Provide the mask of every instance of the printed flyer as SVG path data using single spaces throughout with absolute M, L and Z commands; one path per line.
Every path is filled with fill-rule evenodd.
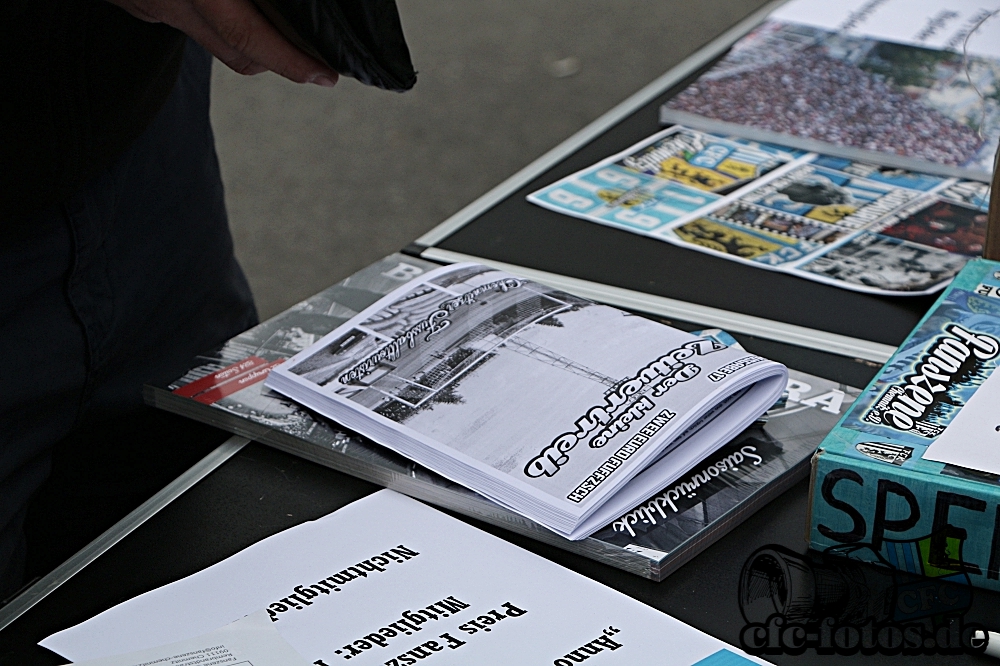
M 561 182 L 559 188 L 548 188 L 531 196 L 531 200 L 540 205 L 572 214 L 585 214 L 588 219 L 617 227 L 651 232 L 720 200 L 724 194 L 767 173 L 792 159 L 791 155 L 773 154 L 754 147 L 679 127 L 663 132 L 635 147 Z
M 747 264 L 861 292 L 882 295 L 924 295 L 940 291 L 972 257 L 981 255 L 985 242 L 989 189 L 984 183 L 915 172 L 732 138 L 722 138 L 676 125 L 620 153 L 531 194 L 528 200 L 545 208 Z M 747 165 L 756 158 L 753 168 L 724 168 L 743 177 L 710 178 L 732 160 Z M 655 192 L 684 193 L 684 206 L 669 204 Z M 714 165 L 713 170 L 695 171 L 691 165 Z M 686 152 L 677 153 L 679 145 L 687 146 Z
M 196 637 L 254 612 L 265 611 L 278 635 L 311 664 L 365 666 L 546 664 L 568 666 L 593 658 L 598 665 L 653 664 L 665 666 L 747 666 L 767 663 L 631 598 L 397 493 L 384 489 L 317 520 L 283 531 L 195 574 L 125 602 L 89 620 L 44 639 L 42 645 L 72 660 L 96 659 L 121 650 L 140 650 Z

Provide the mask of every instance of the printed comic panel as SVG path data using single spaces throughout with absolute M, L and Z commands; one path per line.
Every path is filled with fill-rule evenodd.
M 759 261 L 771 265 L 778 265 L 803 257 L 803 251 L 796 246 L 800 244 L 794 239 L 778 235 L 759 232 L 754 233 L 746 229 L 704 216 L 673 229 L 673 233 L 685 242 L 729 256 Z
M 872 233 L 865 233 L 799 267 L 803 271 L 840 281 L 889 291 L 912 292 L 928 290 L 955 276 L 966 263 L 968 258 L 930 247 Z
M 815 248 L 835 242 L 852 232 L 839 226 L 769 209 L 764 207 L 738 201 L 712 213 L 712 217 L 738 225 L 760 230 L 764 232 L 807 242 Z
M 723 193 L 767 173 L 787 160 L 783 157 L 748 146 L 720 139 L 684 128 L 620 160 L 617 165 L 635 172 L 681 183 L 699 190 Z
M 388 338 L 394 338 L 413 327 L 419 322 L 426 321 L 430 315 L 439 309 L 444 302 L 453 299 L 455 295 L 428 285 L 420 285 L 406 293 L 394 302 L 384 307 L 364 320 L 360 325 Z
M 946 180 L 944 177 L 910 171 L 900 168 L 857 162 L 843 158 L 821 155 L 811 162 L 817 165 L 891 186 L 926 192 L 938 186 Z
M 945 200 L 933 200 L 922 208 L 910 214 L 880 232 L 884 235 L 937 248 L 950 252 L 970 256 L 980 256 L 984 249 L 988 220 L 988 214 L 979 209 Z
M 304 359 L 291 368 L 290 371 L 320 386 L 325 386 L 359 362 L 375 353 L 384 341 L 365 332 L 355 329 L 350 329 L 318 351 Z
M 770 183 L 744 195 L 741 200 L 785 213 L 796 215 L 819 222 L 847 224 L 856 229 L 851 217 L 863 208 L 888 195 L 893 190 L 889 186 L 858 178 L 853 178 L 847 174 L 811 165 L 804 165 Z

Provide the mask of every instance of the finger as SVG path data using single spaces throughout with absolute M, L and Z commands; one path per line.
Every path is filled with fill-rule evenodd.
M 201 16 L 197 15 L 199 23 L 198 27 L 187 33 L 225 65 L 238 74 L 250 76 L 268 71 L 267 67 L 254 61 L 230 46 L 204 20 Z
M 299 83 L 312 82 L 324 85 L 333 85 L 338 78 L 335 72 L 290 44 L 267 20 L 254 6 L 250 0 L 192 0 L 192 6 L 225 43 L 244 57 L 286 78 Z
M 159 17 L 162 21 L 182 31 L 201 45 L 232 70 L 240 74 L 253 75 L 268 71 L 268 68 L 254 61 L 229 45 L 219 35 L 197 11 L 186 2 L 174 7 L 168 16 Z

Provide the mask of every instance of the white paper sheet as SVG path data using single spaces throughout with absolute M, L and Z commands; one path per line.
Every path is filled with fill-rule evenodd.
M 266 612 L 262 610 L 205 635 L 159 647 L 83 662 L 74 662 L 79 666 L 174 666 L 213 666 L 227 664 L 234 666 L 309 666 L 308 662 L 297 653 L 277 632 Z
M 919 46 L 937 50 L 946 49 L 961 52 L 966 35 L 986 16 L 1000 9 L 1000 0 L 840 0 L 833 2 L 826 0 L 795 0 L 779 8 L 771 17 L 776 20 L 804 24 L 853 35 Z M 991 57 L 1000 56 L 1000 17 L 994 16 L 985 20 L 967 41 L 969 54 Z
M 41 644 L 70 659 L 89 659 L 124 650 L 134 650 L 198 635 L 261 608 L 269 608 L 279 634 L 311 663 L 332 666 L 350 660 L 352 666 L 401 664 L 422 655 L 437 664 L 465 664 L 576 663 L 570 654 L 600 654 L 602 664 L 694 665 L 722 651 L 732 662 L 765 663 L 645 605 L 392 491 L 380 491 L 320 520 L 294 528 L 259 543 L 199 573 L 126 602 L 86 622 L 45 639 Z
M 928 460 L 945 463 L 994 474 L 1000 474 L 1000 371 L 994 371 L 976 391 L 943 432 L 927 449 L 922 457 Z

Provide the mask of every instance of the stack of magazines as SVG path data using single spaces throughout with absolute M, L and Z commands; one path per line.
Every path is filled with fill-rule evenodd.
M 439 267 L 414 256 L 392 254 L 194 359 L 190 368 L 174 380 L 146 387 L 146 400 L 157 407 L 219 427 L 351 475 L 652 580 L 661 580 L 789 487 L 807 476 L 809 459 L 820 442 L 858 395 L 858 389 L 791 369 L 785 394 L 759 421 L 669 484 L 662 485 L 586 539 L 571 541 L 327 419 L 263 385 L 268 373 L 406 282 Z M 693 333 L 697 338 L 713 337 L 727 346 L 740 347 L 736 340 L 718 330 Z
M 700 337 L 480 265 L 459 264 L 430 271 L 398 288 L 269 373 L 266 384 L 311 409 L 569 539 L 582 539 L 673 481 L 755 422 L 785 391 L 788 374 L 784 366 L 708 337 Z

